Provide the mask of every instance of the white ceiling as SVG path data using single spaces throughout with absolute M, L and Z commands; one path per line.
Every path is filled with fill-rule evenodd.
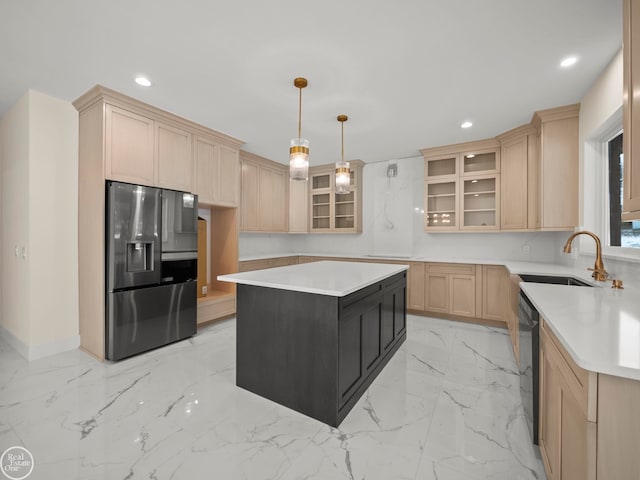
M 340 125 L 335 116 L 344 112 L 350 119 L 345 125 L 345 157 L 371 162 L 419 155 L 420 148 L 490 137 L 529 121 L 534 110 L 578 102 L 621 46 L 622 0 L 327 0 L 312 2 L 301 0 L 240 0 L 232 1 L 192 0 L 0 0 L 0 116 L 29 88 L 71 101 L 96 84 L 101 84 L 246 141 L 243 149 L 286 163 L 289 139 L 297 133 L 298 90 L 292 85 L 295 76 L 305 76 L 310 84 L 303 92 L 302 134 L 311 141 L 311 164 L 335 162 L 340 154 Z M 148 90 L 133 84 L 133 76 L 143 72 L 155 83 Z M 581 61 L 569 70 L 559 68 L 559 61 L 568 54 L 578 55 Z M 459 123 L 468 119 L 474 122 L 472 129 L 462 130 Z

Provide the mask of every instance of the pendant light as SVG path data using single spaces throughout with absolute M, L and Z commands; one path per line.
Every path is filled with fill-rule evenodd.
M 306 181 L 308 179 L 309 161 L 309 141 L 301 136 L 301 118 L 302 96 L 302 89 L 307 86 L 307 79 L 300 77 L 294 78 L 294 86 L 299 89 L 299 106 L 298 129 L 298 137 L 290 140 L 290 180 Z
M 335 194 L 346 194 L 350 193 L 350 179 L 351 175 L 349 163 L 344 161 L 344 124 L 348 119 L 347 115 L 338 115 L 337 120 L 341 123 L 342 139 L 341 161 L 335 163 Z

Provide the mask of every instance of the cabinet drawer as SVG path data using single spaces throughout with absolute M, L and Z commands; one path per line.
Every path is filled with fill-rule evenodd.
M 476 269 L 475 264 L 462 264 L 440 263 L 427 263 L 425 266 L 427 272 L 436 273 L 456 274 L 475 275 Z
M 566 382 L 569 388 L 575 397 L 580 408 L 583 413 L 589 421 L 594 422 L 597 420 L 597 374 L 583 369 L 577 365 L 570 355 L 563 347 L 558 339 L 548 327 L 545 320 L 541 317 L 540 337 L 541 347 L 549 357 L 553 359 L 558 364 L 560 373 Z

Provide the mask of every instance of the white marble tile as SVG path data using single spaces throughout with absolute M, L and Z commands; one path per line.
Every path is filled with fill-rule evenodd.
M 507 336 L 503 330 L 436 319 L 408 316 L 408 338 L 339 427 L 335 429 L 235 386 L 235 320 L 204 327 L 194 338 L 116 363 L 100 363 L 78 351 L 28 363 L 7 346 L 0 343 L 0 447 L 23 445 L 34 454 L 36 466 L 32 479 L 187 479 L 200 478 L 297 480 L 302 479 L 407 479 L 414 480 L 545 479 L 543 469 L 530 441 L 522 413 L 514 361 Z

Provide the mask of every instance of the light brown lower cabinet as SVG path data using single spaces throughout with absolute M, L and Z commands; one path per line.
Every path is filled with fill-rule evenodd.
M 589 422 L 583 401 L 593 403 L 598 402 L 593 391 L 589 392 L 588 384 L 593 383 L 594 389 L 597 380 L 592 372 L 588 372 L 576 366 L 571 367 L 567 361 L 567 354 L 563 355 L 559 343 L 546 328 L 541 328 L 540 370 L 540 420 L 539 439 L 540 449 L 547 474 L 548 480 L 596 480 L 596 440 L 597 426 L 594 419 Z M 580 378 L 586 379 L 586 386 L 580 382 Z
M 407 306 L 409 310 L 425 311 L 425 262 L 409 262 L 409 270 L 407 276 L 407 290 L 408 302 Z
M 640 458 L 638 446 L 640 442 L 640 381 L 626 379 L 584 370 L 577 365 L 547 325 L 546 321 L 542 319 L 540 333 L 540 410 L 539 437 L 540 449 L 548 480 L 640 480 Z
M 506 323 L 510 298 L 509 295 L 509 272 L 504 266 L 498 265 L 484 265 L 478 267 L 482 272 L 482 318 Z
M 408 299 L 407 308 L 414 313 L 438 314 L 463 320 L 472 319 L 479 322 L 497 326 L 506 326 L 509 310 L 510 295 L 508 272 L 504 266 L 423 262 L 410 262 L 408 276 Z
M 424 311 L 429 312 L 447 314 L 462 317 L 476 317 L 476 265 L 466 264 L 427 263 L 425 267 L 425 302 Z

